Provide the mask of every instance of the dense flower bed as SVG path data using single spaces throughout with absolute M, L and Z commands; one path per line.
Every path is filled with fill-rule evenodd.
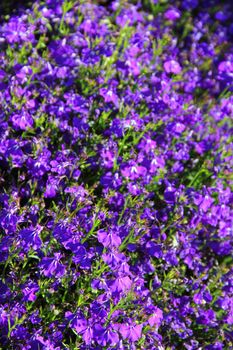
M 233 226 L 232 196 L 233 74 L 233 12 L 231 2 L 187 0 L 173 1 L 110 1 L 36 0 L 31 7 L 22 9 L 1 19 L 0 34 L 0 261 L 1 272 L 0 293 L 0 349 L 27 350 L 95 349 L 206 350 L 228 350 L 233 348 L 233 270 L 232 266 Z

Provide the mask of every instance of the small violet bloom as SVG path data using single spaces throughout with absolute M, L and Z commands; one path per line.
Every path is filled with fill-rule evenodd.
M 115 106 L 117 109 L 119 105 L 118 100 L 118 96 L 112 91 L 114 90 L 103 88 L 100 89 L 100 95 L 105 99 L 103 100 L 107 103 L 112 102 Z
M 174 21 L 175 21 L 181 17 L 179 16 L 181 16 L 179 11 L 175 8 L 170 8 L 172 9 L 168 9 L 165 13 L 164 16 L 167 20 Z
M 123 339 L 127 339 L 132 342 L 136 342 L 137 341 L 141 338 L 143 325 L 141 324 L 129 324 L 131 325 L 126 324 L 122 324 L 119 329 L 121 334 L 123 338 Z
M 129 291 L 132 285 L 132 281 L 131 280 L 128 276 L 121 275 L 116 278 L 116 279 L 113 283 L 111 287 L 111 290 L 114 292 L 124 292 Z
M 167 73 L 170 73 L 177 74 L 181 73 L 181 69 L 182 70 L 180 65 L 177 61 L 173 60 L 169 60 L 164 63 L 164 68 Z
M 157 326 L 156 327 L 158 328 L 160 325 L 163 319 L 163 313 L 161 309 L 160 311 L 160 309 L 156 307 L 156 308 L 153 314 L 149 317 L 148 322 L 151 327 Z
M 56 278 L 62 277 L 65 273 L 65 266 L 59 262 L 62 256 L 61 253 L 56 253 L 55 252 L 54 257 L 44 257 L 42 260 L 40 264 L 41 272 L 47 277 L 58 277 Z
M 103 230 L 99 230 L 97 235 L 98 239 L 99 242 L 103 244 L 104 247 L 116 247 L 120 246 L 121 242 L 121 240 L 119 236 L 117 234 L 110 231 L 111 232 L 107 232 Z
M 20 130 L 19 129 L 23 130 L 27 130 L 28 128 L 32 128 L 34 123 L 32 118 L 28 113 L 24 112 L 20 113 L 22 114 L 14 114 L 11 119 L 13 126 L 16 130 Z

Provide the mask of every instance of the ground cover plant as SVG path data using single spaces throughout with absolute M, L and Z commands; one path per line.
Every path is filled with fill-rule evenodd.
M 157 350 L 229 350 L 233 348 L 233 275 L 232 256 L 233 214 L 232 210 L 233 60 L 233 10 L 231 2 L 212 0 L 111 1 L 37 0 L 25 7 L 19 6 L 15 11 L 1 14 L 0 31 L 0 325 L 0 349 L 45 350 L 78 349 Z

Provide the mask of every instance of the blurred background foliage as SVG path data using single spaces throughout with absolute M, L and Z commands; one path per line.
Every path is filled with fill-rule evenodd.
M 30 7 L 33 3 L 33 1 L 29 0 L 0 0 L 0 19 L 1 21 L 7 18 L 4 17 L 11 15 L 15 12 L 16 12 L 18 8 L 22 6 L 26 7 Z

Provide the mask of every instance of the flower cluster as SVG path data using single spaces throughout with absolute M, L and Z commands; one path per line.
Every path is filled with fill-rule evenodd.
M 133 1 L 36 0 L 30 8 L 18 8 L 12 15 L 1 18 L 0 35 L 0 261 L 1 272 L 0 293 L 0 348 L 20 350 L 138 350 L 228 350 L 233 348 L 233 267 L 232 263 L 233 243 L 232 177 L 233 87 L 233 13 L 230 2 L 189 0 Z

